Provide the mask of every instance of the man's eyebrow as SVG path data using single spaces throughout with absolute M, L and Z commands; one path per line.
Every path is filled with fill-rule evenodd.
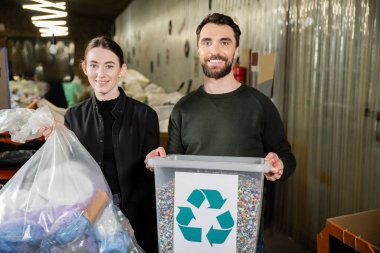
M 201 40 L 202 42 L 205 41 L 211 41 L 211 38 L 202 38 Z
M 223 37 L 225 38 L 222 38 L 219 40 L 224 41 L 232 41 L 232 39 L 228 37 Z

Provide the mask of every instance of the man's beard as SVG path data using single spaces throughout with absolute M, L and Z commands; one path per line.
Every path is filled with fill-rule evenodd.
M 203 71 L 206 77 L 215 79 L 219 79 L 227 75 L 231 72 L 232 66 L 232 61 L 230 62 L 227 61 L 228 59 L 224 57 L 220 56 L 213 56 L 208 60 L 216 60 L 214 59 L 222 60 L 225 62 L 225 66 L 219 71 L 214 71 L 210 68 L 207 65 L 207 60 L 206 63 L 201 63 Z

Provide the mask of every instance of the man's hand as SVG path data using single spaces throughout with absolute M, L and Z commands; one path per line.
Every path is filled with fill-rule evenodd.
M 154 171 L 154 168 L 153 167 L 149 167 L 147 163 L 148 159 L 148 158 L 159 157 L 166 157 L 166 152 L 164 148 L 162 147 L 158 147 L 158 148 L 152 151 L 148 154 L 147 155 L 145 161 L 144 160 L 147 169 L 151 170 L 149 171 Z
M 266 179 L 270 181 L 275 181 L 281 178 L 282 174 L 283 174 L 284 166 L 282 161 L 277 155 L 276 153 L 270 152 L 265 158 L 265 163 L 270 165 L 272 167 L 271 168 L 269 172 L 264 174 Z

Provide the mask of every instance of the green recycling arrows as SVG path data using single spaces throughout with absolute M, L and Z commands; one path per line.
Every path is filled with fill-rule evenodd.
M 186 207 L 179 207 L 180 210 L 176 218 L 177 222 L 182 225 L 186 225 L 186 226 L 190 223 L 193 218 L 195 219 L 195 217 L 191 209 L 192 208 Z
M 179 223 L 179 227 L 184 237 L 187 241 L 197 242 L 201 242 L 202 230 L 201 228 L 192 227 L 182 226 Z
M 233 227 L 234 223 L 233 217 L 231 215 L 229 211 L 226 212 L 218 216 L 217 215 L 217 219 L 221 227 L 221 228 L 225 229 Z
M 212 225 L 206 236 L 211 246 L 213 246 L 213 244 L 220 244 L 224 243 L 229 234 L 231 230 L 232 229 L 227 230 L 219 229 L 214 229 Z
M 187 241 L 196 242 L 202 242 L 202 228 L 190 227 L 189 225 L 193 219 L 196 219 L 191 208 L 190 207 L 178 206 L 179 211 L 176 217 L 177 222 L 182 234 Z M 194 189 L 191 193 L 187 199 L 187 202 L 199 209 L 207 198 L 209 204 L 208 208 L 218 210 L 222 208 L 227 199 L 223 199 L 223 198 L 219 191 L 210 189 Z M 215 217 L 222 229 L 215 229 L 213 225 L 207 232 L 206 237 L 212 247 L 214 243 L 215 244 L 220 244 L 224 243 L 231 231 L 235 223 L 231 214 L 229 211 L 227 211 Z
M 187 201 L 193 205 L 194 206 L 198 208 L 199 208 L 205 199 L 205 195 L 199 190 L 193 190 L 193 191 L 188 198 Z

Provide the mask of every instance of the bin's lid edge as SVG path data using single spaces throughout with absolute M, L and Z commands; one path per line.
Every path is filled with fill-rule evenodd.
M 270 170 L 270 166 L 264 163 L 260 164 L 239 163 L 227 162 L 209 161 L 211 162 L 205 161 L 192 161 L 170 160 L 163 158 L 148 158 L 148 164 L 150 167 L 161 168 L 186 168 L 191 169 L 214 170 L 232 171 L 251 172 L 255 172 L 266 173 Z

